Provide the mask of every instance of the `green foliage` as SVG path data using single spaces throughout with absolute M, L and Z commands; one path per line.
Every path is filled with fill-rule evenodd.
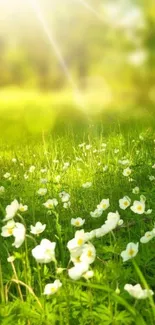
M 154 93 L 154 84 L 155 74 L 154 65 L 155 61 L 154 48 L 155 41 L 154 32 L 155 27 L 154 20 L 155 5 L 152 0 L 144 1 L 138 1 L 128 0 L 124 2 L 119 0 L 87 0 L 85 5 L 84 1 L 58 0 L 53 4 L 47 0 L 41 0 L 38 5 L 45 24 L 39 20 L 37 15 L 38 9 L 33 10 L 33 5 L 16 1 L 11 4 L 5 3 L 0 4 L 0 10 L 6 19 L 2 19 L 0 25 L 0 86 L 4 87 L 13 85 L 25 89 L 39 89 L 43 91 L 59 90 L 68 88 L 70 78 L 74 80 L 70 85 L 75 83 L 82 93 L 85 92 L 94 104 L 97 98 L 96 110 L 101 110 L 105 107 L 128 104 L 144 105 L 153 104 L 155 100 Z M 61 62 L 59 51 L 71 76 L 68 78 L 68 73 Z M 146 60 L 140 59 L 146 52 Z M 16 13 L 12 16 L 10 12 Z M 54 49 L 58 46 L 58 51 Z

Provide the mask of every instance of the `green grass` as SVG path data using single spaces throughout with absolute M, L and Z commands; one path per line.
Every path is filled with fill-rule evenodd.
M 41 137 L 43 131 L 46 133 L 52 132 L 57 133 L 63 137 L 67 127 L 70 133 L 71 128 L 78 137 L 82 134 L 84 129 L 88 135 L 92 131 L 90 128 L 90 124 L 98 125 L 92 129 L 94 135 L 98 134 L 100 129 L 104 129 L 104 133 L 115 129 L 118 130 L 118 126 L 121 122 L 121 126 L 128 131 L 133 128 L 140 130 L 143 126 L 147 127 L 151 126 L 154 119 L 154 107 L 148 106 L 149 107 L 131 105 L 128 102 L 111 104 L 107 105 L 104 101 L 104 97 L 101 92 L 97 93 L 92 91 L 82 91 L 78 96 L 72 91 L 67 90 L 59 92 L 47 92 L 43 93 L 34 90 L 13 88 L 0 89 L 0 142 L 3 146 L 4 141 L 10 144 L 18 142 L 25 142 L 25 139 L 32 138 L 36 140 Z
M 96 258 L 91 267 L 94 272 L 94 277 L 88 281 L 82 278 L 76 282 L 70 279 L 66 270 L 60 274 L 56 274 L 54 262 L 44 265 L 37 265 L 32 255 L 31 251 L 36 245 L 33 239 L 28 236 L 22 246 L 18 250 L 12 247 L 13 238 L 0 238 L 1 255 L 0 280 L 1 305 L 0 312 L 0 324 L 37 325 L 55 325 L 59 324 L 72 325 L 96 325 L 100 324 L 111 325 L 140 325 L 155 324 L 154 306 L 152 299 L 140 300 L 135 300 L 123 289 L 126 283 L 134 284 L 139 283 L 145 288 L 146 284 L 154 291 L 155 264 L 154 239 L 146 244 L 140 244 L 138 255 L 134 258 L 136 265 L 130 261 L 123 263 L 120 253 L 124 250 L 129 242 L 138 242 L 147 230 L 151 230 L 154 226 L 155 197 L 154 182 L 149 180 L 148 175 L 154 175 L 153 163 L 154 165 L 155 134 L 151 128 L 146 128 L 146 123 L 140 124 L 128 120 L 127 125 L 118 123 L 109 125 L 105 123 L 101 126 L 87 124 L 86 128 L 77 129 L 68 127 L 65 132 L 53 134 L 40 134 L 38 138 L 29 138 L 23 143 L 19 141 L 14 144 L 10 142 L 1 140 L 0 161 L 0 186 L 5 186 L 5 193 L 0 196 L 1 216 L 1 221 L 5 215 L 5 207 L 15 199 L 28 205 L 28 211 L 22 214 L 28 235 L 30 235 L 30 226 L 39 221 L 47 225 L 45 231 L 37 237 L 33 236 L 38 245 L 43 237 L 56 242 L 56 256 L 58 267 L 68 268 L 69 252 L 66 247 L 68 241 L 74 237 L 75 229 L 70 223 L 71 218 L 81 217 L 86 220 L 83 227 L 86 232 L 101 226 L 105 221 L 108 213 L 118 210 L 124 222 L 123 227 L 119 227 L 102 238 L 96 238 L 92 242 L 96 249 Z M 124 211 L 119 208 L 118 200 L 127 194 L 134 201 L 142 194 L 146 196 L 146 208 L 154 211 L 149 215 L 142 215 L 134 214 L 129 208 Z M 97 219 L 91 218 L 90 213 L 103 198 L 110 198 L 110 207 Z M 58 292 L 48 298 L 43 295 L 44 286 L 56 279 L 61 279 L 62 286 Z M 56 208 L 59 220 L 59 229 L 53 212 L 49 214 L 43 203 L 50 198 L 56 198 L 60 202 Z M 122 172 L 125 167 L 118 162 L 123 156 L 130 160 L 133 181 L 129 181 L 129 177 L 123 177 Z M 67 191 L 71 197 L 71 205 L 69 209 L 64 209 L 59 196 L 60 191 Z M 37 190 L 41 187 L 46 187 L 48 191 L 45 197 L 38 197 Z M 12 268 L 11 263 L 7 262 L 8 253 L 16 257 L 14 264 L 16 274 Z M 89 150 L 77 146 L 82 142 L 93 145 Z M 88 181 L 92 182 L 92 186 L 85 190 L 81 185 Z M 138 185 L 140 189 L 140 195 L 133 194 L 132 189 Z M 31 175 L 28 170 L 32 164 L 37 168 Z M 3 175 L 8 171 L 11 175 L 11 180 L 6 180 Z M 70 166 L 65 172 L 63 168 L 64 162 L 70 162 Z M 107 143 L 106 151 L 100 151 L 102 143 Z M 48 182 L 44 185 L 40 183 L 40 178 L 47 178 Z M 40 169 L 47 167 L 47 173 L 41 174 Z M 60 182 L 55 182 L 55 177 L 60 175 Z M 109 169 L 103 173 L 103 167 L 107 165 Z M 28 179 L 23 178 L 25 173 L 29 175 Z M 17 162 L 13 163 L 11 158 L 16 158 Z M 17 215 L 14 220 L 21 222 Z M 52 161 L 56 159 L 60 161 L 56 164 Z M 143 135 L 142 141 L 138 135 Z M 120 149 L 116 154 L 114 149 Z M 116 291 L 118 286 L 120 293 Z M 81 158 L 80 162 L 76 157 Z M 5 225 L 1 222 L 1 226 Z

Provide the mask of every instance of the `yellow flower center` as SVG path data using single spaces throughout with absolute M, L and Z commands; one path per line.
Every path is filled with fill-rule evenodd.
M 79 238 L 77 242 L 77 243 L 80 247 L 83 243 L 83 239 L 81 239 Z
M 87 256 L 90 257 L 92 257 L 92 251 L 90 250 L 88 250 Z
M 137 205 L 137 210 L 140 211 L 142 211 L 142 206 L 140 204 L 138 207 Z
M 77 258 L 76 256 L 76 261 L 77 263 L 82 262 L 80 260 L 80 256 L 78 256 Z
M 78 222 L 77 220 L 75 223 L 76 226 L 79 226 L 80 224 L 79 220 Z
M 128 206 L 128 201 L 125 201 L 124 204 L 124 206 Z
M 128 253 L 130 256 L 133 256 L 135 252 L 134 249 L 131 248 Z
M 13 232 L 13 228 L 8 228 L 8 232 L 11 236 Z
M 52 208 L 53 206 L 53 204 L 48 204 L 48 208 Z
M 106 205 L 108 204 L 104 203 L 100 206 L 104 209 L 108 206 Z
M 51 254 L 51 249 L 47 248 L 49 249 L 46 249 L 45 253 L 49 255 Z

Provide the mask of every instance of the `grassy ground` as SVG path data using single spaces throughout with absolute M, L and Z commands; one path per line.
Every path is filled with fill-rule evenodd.
M 91 123 L 97 125 L 96 130 L 97 134 L 99 129 L 99 124 L 101 125 L 100 129 L 104 129 L 104 134 L 107 129 L 107 133 L 115 128 L 121 123 L 121 127 L 129 132 L 129 129 L 136 128 L 138 131 L 145 126 L 146 127 L 152 125 L 152 121 L 154 120 L 154 110 L 149 105 L 136 107 L 130 102 L 128 96 L 123 103 L 111 104 L 104 103 L 104 95 L 100 92 L 82 92 L 78 95 L 73 92 L 68 91 L 51 93 L 42 93 L 30 90 L 22 90 L 14 88 L 10 89 L 0 89 L 0 140 L 2 144 L 7 139 L 9 144 L 24 141 L 29 137 L 37 138 L 42 132 L 58 131 L 58 134 L 63 136 L 67 126 L 70 132 L 72 126 L 76 134 L 82 133 L 83 137 L 83 130 L 89 129 Z M 94 134 L 95 127 L 93 131 Z
M 1 139 L 0 162 L 0 186 L 4 186 L 5 190 L 0 196 L 1 216 L 1 227 L 5 224 L 2 220 L 5 215 L 5 207 L 15 199 L 28 206 L 28 210 L 15 216 L 15 221 L 23 223 L 26 228 L 26 239 L 19 249 L 12 246 L 13 236 L 5 238 L 1 236 L 0 241 L 1 252 L 0 281 L 1 306 L 0 311 L 0 324 L 37 325 L 52 325 L 56 324 L 79 325 L 95 325 L 100 324 L 111 325 L 138 325 L 155 324 L 154 303 L 151 297 L 144 300 L 133 299 L 124 289 L 125 284 L 135 284 L 140 283 L 143 288 L 150 288 L 154 291 L 155 287 L 154 283 L 155 271 L 154 239 L 145 244 L 139 243 L 139 251 L 135 257 L 124 263 L 120 255 L 129 242 L 138 243 L 145 232 L 154 229 L 155 192 L 154 187 L 155 179 L 150 180 L 148 176 L 154 176 L 154 169 L 155 157 L 154 153 L 155 145 L 155 134 L 152 127 L 148 127 L 149 122 L 128 121 L 121 124 L 115 121 L 107 124 L 108 116 L 105 123 L 96 124 L 73 128 L 68 124 L 67 130 L 51 134 L 41 133 L 36 137 L 31 135 L 27 140 L 15 142 Z M 109 212 L 114 212 L 117 210 L 125 223 L 101 238 L 95 238 L 91 240 L 96 249 L 96 257 L 94 263 L 90 265 L 90 269 L 94 271 L 94 276 L 87 281 L 82 277 L 76 281 L 72 280 L 68 274 L 68 270 L 73 265 L 69 264 L 70 255 L 66 245 L 74 236 L 76 229 L 71 224 L 71 219 L 80 217 L 86 220 L 82 228 L 88 232 L 103 225 Z M 32 254 L 32 250 L 44 237 L 56 243 L 56 254 L 57 266 L 53 262 L 46 264 L 37 264 Z M 144 195 L 146 199 L 146 210 L 152 209 L 152 213 L 147 215 L 134 213 L 129 207 L 123 211 L 119 206 L 119 200 L 126 195 L 130 197 L 132 203 L 136 200 L 140 200 L 140 195 Z M 110 207 L 98 218 L 92 218 L 90 214 L 102 199 L 110 199 Z M 45 285 L 54 281 L 55 279 L 59 279 L 63 285 L 55 294 L 48 296 L 43 295 Z M 38 221 L 46 225 L 45 231 L 38 236 L 32 235 L 29 228 Z M 71 207 L 65 208 L 58 194 L 63 191 L 70 194 Z M 46 209 L 43 203 L 55 197 L 58 201 L 58 206 L 51 210 Z M 127 177 L 123 175 L 123 169 L 131 167 L 131 175 Z M 46 196 L 41 196 L 36 193 L 41 188 L 47 188 Z M 140 190 L 139 194 L 135 194 L 131 191 L 137 186 Z M 11 263 L 7 261 L 9 255 L 14 256 L 15 260 Z M 89 188 L 82 187 L 87 181 L 92 183 Z M 34 173 L 29 171 L 30 166 L 35 166 Z M 62 273 L 57 273 L 57 267 L 64 269 Z M 65 162 L 69 162 L 69 167 L 64 168 Z M 125 166 L 120 160 L 128 160 Z M 8 171 L 10 178 L 3 177 Z M 85 141 L 85 146 L 78 146 Z M 40 169 L 46 169 L 43 174 Z M 12 161 L 14 157 L 16 161 Z

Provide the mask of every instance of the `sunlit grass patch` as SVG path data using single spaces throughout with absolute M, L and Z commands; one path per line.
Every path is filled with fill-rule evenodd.
M 153 121 L 152 117 L 153 111 L 148 107 L 135 107 L 126 103 L 122 104 L 107 104 L 103 103 L 102 92 L 97 94 L 92 90 L 91 97 L 88 90 L 78 94 L 67 90 L 58 92 L 50 92 L 50 91 L 43 93 L 26 89 L 22 90 L 18 88 L 0 89 L 0 128 L 1 138 L 11 141 L 21 141 L 26 137 L 36 136 L 37 137 L 42 135 L 42 132 L 53 132 L 55 131 L 59 133 L 65 131 L 65 125 L 68 125 L 68 131 L 72 128 L 78 135 L 80 131 L 82 132 L 84 126 L 89 130 L 90 123 L 100 124 L 100 128 L 103 128 L 109 131 L 109 125 L 112 131 L 116 124 L 118 129 L 120 120 L 123 128 L 130 128 L 133 123 L 139 131 L 139 127 L 144 124 L 145 119 L 146 126 L 153 125 Z M 98 128 L 96 128 L 96 133 L 98 132 Z

